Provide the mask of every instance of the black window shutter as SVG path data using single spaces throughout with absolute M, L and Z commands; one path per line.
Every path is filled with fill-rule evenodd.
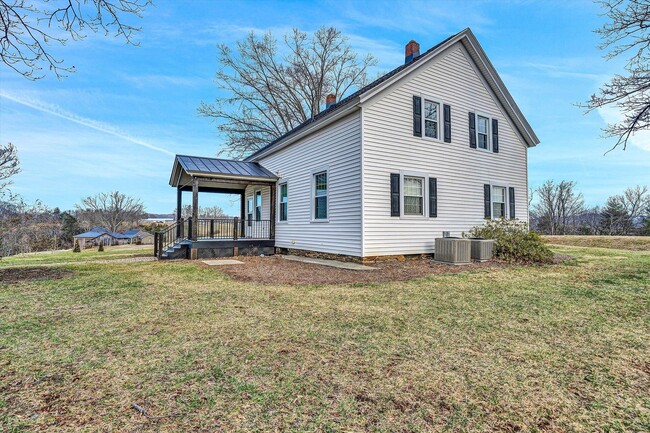
M 496 119 L 492 119 L 492 149 L 494 153 L 498 153 L 499 151 L 498 129 L 498 120 Z
M 413 135 L 420 137 L 422 136 L 422 122 L 421 97 L 413 95 Z
M 391 217 L 400 217 L 400 174 L 391 173 L 390 176 L 391 201 Z
M 444 104 L 443 107 L 444 129 L 444 142 L 450 143 L 451 141 L 451 109 L 450 105 Z
M 437 217 L 437 178 L 429 178 L 429 217 Z
M 489 184 L 484 184 L 484 217 L 487 219 L 491 218 L 491 188 Z
M 475 148 L 477 147 L 476 140 L 476 134 L 475 117 L 475 113 L 470 112 L 469 115 L 469 136 L 470 148 Z
M 509 187 L 509 213 L 510 219 L 515 219 L 515 191 L 514 187 Z

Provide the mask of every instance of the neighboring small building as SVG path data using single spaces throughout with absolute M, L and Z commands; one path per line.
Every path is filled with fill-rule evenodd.
M 101 245 L 108 246 L 117 244 L 117 239 L 110 233 L 106 231 L 94 231 L 96 229 L 73 236 L 73 243 L 78 243 L 80 248 L 83 249 L 89 248 Z
M 74 243 L 78 242 L 81 249 L 84 249 L 94 247 L 101 245 L 108 246 L 121 245 L 130 243 L 131 238 L 123 234 L 109 231 L 100 227 L 94 227 L 90 231 L 73 236 L 73 241 Z
M 136 229 L 124 231 L 123 235 L 129 239 L 129 243 L 134 244 L 142 244 L 149 245 L 153 244 L 154 236 L 150 233 L 142 230 Z

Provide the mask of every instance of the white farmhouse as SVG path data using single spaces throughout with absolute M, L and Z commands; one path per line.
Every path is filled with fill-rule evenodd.
M 459 236 L 490 218 L 515 218 L 528 221 L 527 150 L 540 142 L 469 28 L 422 53 L 414 40 L 406 46 L 405 63 L 362 89 L 338 102 L 330 94 L 327 108 L 318 115 L 241 161 L 185 156 L 176 156 L 170 184 L 178 189 L 179 209 L 182 191 L 194 191 L 193 203 L 197 208 L 199 192 L 224 192 L 241 194 L 241 216 L 227 221 L 201 221 L 195 216 L 192 224 L 178 223 L 159 239 L 160 255 L 184 254 L 194 257 L 270 252 L 277 248 L 346 256 L 361 259 L 389 256 L 434 253 L 434 239 L 443 235 Z M 214 224 L 221 227 L 215 236 Z

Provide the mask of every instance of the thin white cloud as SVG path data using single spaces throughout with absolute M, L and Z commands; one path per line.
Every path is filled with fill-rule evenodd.
M 564 59 L 556 64 L 536 62 L 525 62 L 521 66 L 531 68 L 541 73 L 543 73 L 553 78 L 568 78 L 585 79 L 595 81 L 602 81 L 606 75 L 587 72 L 589 68 L 585 66 L 583 67 L 567 66 L 568 61 Z
M 29 98 L 19 96 L 0 91 L 0 97 L 7 99 L 14 102 L 41 112 L 49 114 L 113 136 L 143 147 L 168 155 L 174 156 L 174 153 L 143 140 L 132 136 L 110 125 L 91 119 L 76 115 L 65 110 L 58 106 Z
M 348 2 L 337 6 L 341 13 L 348 19 L 360 26 L 402 31 L 420 35 L 431 35 L 432 31 L 439 34 L 451 34 L 459 31 L 469 26 L 476 32 L 482 32 L 494 26 L 494 22 L 482 11 L 483 7 L 474 1 L 466 2 L 460 7 L 451 7 L 447 4 L 427 2 L 398 2 L 386 1 L 373 3 L 372 12 L 368 14 L 367 7 L 356 2 Z
M 620 122 L 624 119 L 624 115 L 618 108 L 611 106 L 606 107 L 602 107 L 597 110 L 601 118 L 608 124 L 614 124 Z M 628 142 L 642 150 L 650 152 L 650 131 L 637 131 L 636 133 L 630 136 Z

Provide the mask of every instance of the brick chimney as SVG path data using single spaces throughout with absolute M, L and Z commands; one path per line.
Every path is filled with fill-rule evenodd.
M 330 106 L 334 105 L 336 102 L 336 95 L 331 93 L 326 96 L 326 109 L 330 108 Z
M 416 57 L 420 55 L 420 46 L 416 41 L 412 40 L 405 46 L 405 64 L 410 62 Z

